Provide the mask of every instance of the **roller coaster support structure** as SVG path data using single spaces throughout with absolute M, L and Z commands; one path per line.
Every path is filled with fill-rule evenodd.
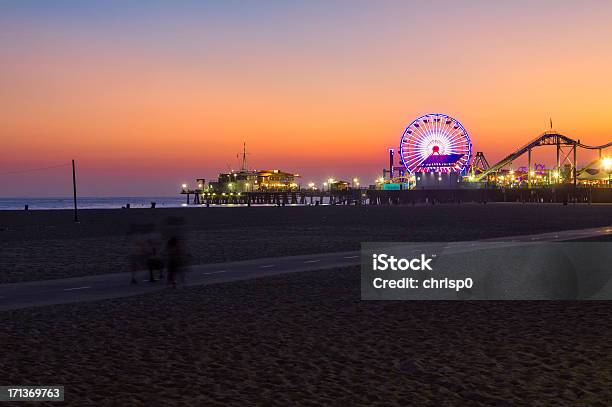
M 532 174 L 531 150 L 535 147 L 550 145 L 555 145 L 557 150 L 557 170 L 560 175 L 562 163 L 569 159 L 569 154 L 573 152 L 572 167 L 572 172 L 573 184 L 576 185 L 578 172 L 577 169 L 577 148 L 579 147 L 584 149 L 599 150 L 599 156 L 602 157 L 602 150 L 612 146 L 612 142 L 598 146 L 591 146 L 583 144 L 578 140 L 574 140 L 568 137 L 555 132 L 546 132 L 506 157 L 485 171 L 476 176 L 476 181 L 480 181 L 487 178 L 488 175 L 495 173 L 524 154 L 528 153 L 528 186 L 531 187 Z M 571 148 L 562 160 L 563 146 Z

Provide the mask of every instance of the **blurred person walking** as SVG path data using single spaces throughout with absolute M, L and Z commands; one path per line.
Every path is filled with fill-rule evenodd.
M 130 251 L 128 259 L 131 276 L 130 284 L 138 284 L 137 275 L 139 271 L 149 269 L 149 281 L 155 281 L 154 276 L 154 271 L 162 269 L 162 262 L 159 254 L 160 238 L 159 233 L 156 233 L 156 224 L 131 224 L 127 234 L 127 240 L 126 244 L 130 247 Z
M 142 227 L 138 225 L 131 225 L 127 233 L 128 243 L 131 249 L 128 258 L 129 265 L 131 276 L 130 284 L 134 285 L 138 283 L 137 278 L 137 272 L 144 269 L 146 265 L 146 261 L 148 257 L 147 251 L 147 245 L 142 233 Z
M 151 236 L 147 239 L 146 244 L 147 258 L 146 263 L 149 274 L 149 282 L 156 282 L 157 280 L 155 277 L 156 271 L 159 272 L 159 279 L 163 279 L 163 262 L 160 255 L 159 242 L 154 236 Z
M 176 288 L 178 279 L 183 287 L 185 285 L 184 266 L 185 261 L 184 258 L 184 250 L 182 241 L 176 236 L 172 236 L 167 243 L 167 285 Z

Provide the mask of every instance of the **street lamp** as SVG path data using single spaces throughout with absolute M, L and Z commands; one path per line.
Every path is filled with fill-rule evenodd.
M 355 187 L 359 187 L 359 182 L 358 178 L 353 178 L 353 183 Z
M 308 185 L 309 188 L 314 190 L 315 188 L 315 184 L 312 182 L 311 181 Z
M 323 185 L 323 189 L 324 191 L 326 186 L 327 188 L 328 183 L 326 182 L 324 182 Z

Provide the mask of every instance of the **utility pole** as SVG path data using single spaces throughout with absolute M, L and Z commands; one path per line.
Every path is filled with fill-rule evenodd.
M 72 171 L 73 189 L 73 193 L 74 213 L 74 222 L 79 223 L 78 217 L 77 198 L 76 180 L 75 169 L 75 161 L 73 158 L 72 163 Z

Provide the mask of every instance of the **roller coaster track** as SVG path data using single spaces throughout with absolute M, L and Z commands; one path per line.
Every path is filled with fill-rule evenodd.
M 494 173 L 515 160 L 533 148 L 546 145 L 579 147 L 584 149 L 595 150 L 602 150 L 612 146 L 612 142 L 598 146 L 590 146 L 582 143 L 578 140 L 574 140 L 561 134 L 554 132 L 545 132 L 506 157 L 485 171 L 475 176 L 477 182 L 487 177 L 489 174 Z
M 589 163 L 585 166 L 580 169 L 577 170 L 577 174 L 578 176 L 582 174 L 585 171 L 593 167 L 598 163 L 600 162 L 600 159 L 596 159 Z

